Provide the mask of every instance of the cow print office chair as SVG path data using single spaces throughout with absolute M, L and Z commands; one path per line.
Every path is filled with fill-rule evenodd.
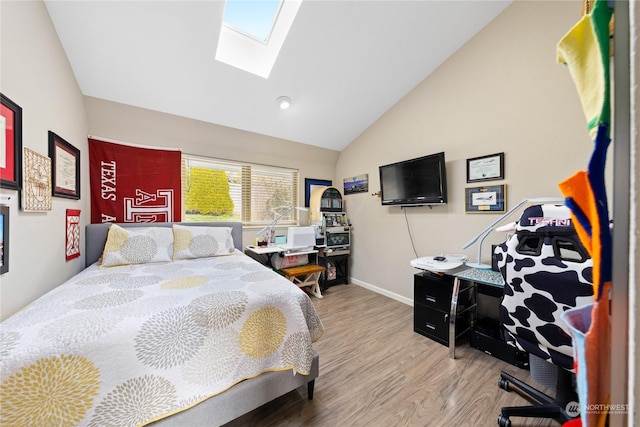
M 500 318 L 507 342 L 562 369 L 557 369 L 556 386 L 556 397 L 552 398 L 503 371 L 500 376 L 499 386 L 507 391 L 514 389 L 532 402 L 535 406 L 503 407 L 497 423 L 501 427 L 511 427 L 510 416 L 553 418 L 563 423 L 578 415 L 567 410 L 567 403 L 578 401 L 574 386 L 572 339 L 567 332 L 568 328 L 560 317 L 562 313 L 571 308 L 588 304 L 593 301 L 592 274 L 592 262 L 587 252 L 580 242 L 571 221 L 568 207 L 553 205 L 536 205 L 526 208 L 516 226 L 515 234 L 495 250 L 498 265 L 505 281 L 504 294 L 500 308 Z M 532 365 L 532 378 L 535 373 Z

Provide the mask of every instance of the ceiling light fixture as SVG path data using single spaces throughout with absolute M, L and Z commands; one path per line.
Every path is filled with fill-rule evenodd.
M 280 109 L 285 110 L 291 107 L 292 103 L 292 99 L 286 96 L 281 96 L 276 99 L 276 103 Z

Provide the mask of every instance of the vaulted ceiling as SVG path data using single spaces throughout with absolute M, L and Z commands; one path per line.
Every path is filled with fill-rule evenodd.
M 351 142 L 509 5 L 510 1 L 473 0 L 469 1 L 402 0 L 333 1 L 303 0 L 295 19 L 269 77 L 265 79 L 214 60 L 224 8 L 224 1 L 68 1 L 46 0 L 46 5 L 81 89 L 85 95 L 340 151 Z M 293 99 L 293 107 L 284 111 L 276 107 L 275 100 L 283 94 Z

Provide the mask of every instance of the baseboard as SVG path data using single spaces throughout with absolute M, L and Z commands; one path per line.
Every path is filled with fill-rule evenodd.
M 412 298 L 407 298 L 398 294 L 389 291 L 359 280 L 351 277 L 349 283 L 357 285 L 395 300 L 408 305 L 412 307 L 414 303 Z

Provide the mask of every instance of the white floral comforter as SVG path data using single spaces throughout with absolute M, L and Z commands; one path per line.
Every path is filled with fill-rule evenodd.
M 1 348 L 1 367 L 0 426 L 138 426 L 188 408 L 200 401 L 222 392 L 240 381 L 268 371 L 291 370 L 303 374 L 309 373 L 313 354 L 312 343 L 322 335 L 323 326 L 309 297 L 295 285 L 236 250 L 235 255 L 155 264 L 102 268 L 93 265 L 0 324 Z

